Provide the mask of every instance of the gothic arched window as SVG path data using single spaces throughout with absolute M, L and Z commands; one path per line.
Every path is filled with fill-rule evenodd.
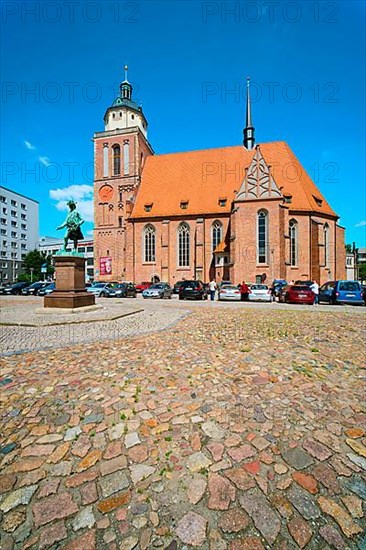
M 268 212 L 264 210 L 260 210 L 257 215 L 257 262 L 259 263 L 268 264 Z
M 114 145 L 113 148 L 113 175 L 120 175 L 121 169 L 121 149 L 119 145 Z
M 155 230 L 154 226 L 150 225 L 145 226 L 144 231 L 144 262 L 155 262 L 156 258 L 155 252 L 156 248 L 156 237 Z
M 222 223 L 218 221 L 215 221 L 212 225 L 212 252 L 216 251 L 215 250 L 222 240 Z
M 189 226 L 185 223 L 181 223 L 178 230 L 178 267 L 189 267 L 190 263 L 190 231 Z
M 290 265 L 295 267 L 298 263 L 298 224 L 296 220 L 290 220 L 289 225 L 290 248 Z
M 323 232 L 324 236 L 324 261 L 325 267 L 329 267 L 330 252 L 329 233 L 329 225 L 326 223 L 324 226 Z

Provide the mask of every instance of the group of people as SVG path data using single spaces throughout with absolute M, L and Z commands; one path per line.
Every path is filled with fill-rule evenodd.
M 248 301 L 249 299 L 250 289 L 244 280 L 240 285 L 238 285 L 240 291 L 241 297 L 241 301 Z M 218 288 L 215 277 L 213 278 L 209 284 L 209 289 L 210 297 L 211 301 L 214 301 L 216 292 Z M 315 296 L 314 303 L 316 305 L 318 304 L 319 292 L 319 286 L 316 279 L 309 288 L 313 292 Z M 293 285 L 296 283 L 290 280 L 289 285 Z M 274 289 L 272 286 L 272 294 L 274 294 Z

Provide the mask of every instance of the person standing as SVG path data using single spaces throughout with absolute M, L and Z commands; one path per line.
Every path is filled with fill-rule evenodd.
M 249 288 L 247 284 L 246 284 L 244 280 L 240 286 L 241 300 L 242 301 L 248 301 L 249 292 Z
M 310 287 L 315 296 L 313 304 L 316 305 L 318 305 L 319 301 L 319 286 L 316 280 L 314 280 L 314 281 Z
M 216 289 L 217 291 L 217 286 L 215 278 L 213 278 L 209 284 L 210 297 L 211 301 L 214 301 L 215 297 Z

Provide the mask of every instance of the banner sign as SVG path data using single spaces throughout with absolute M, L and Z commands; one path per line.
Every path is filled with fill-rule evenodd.
M 100 275 L 111 275 L 112 273 L 112 258 L 110 257 L 101 257 L 100 260 Z

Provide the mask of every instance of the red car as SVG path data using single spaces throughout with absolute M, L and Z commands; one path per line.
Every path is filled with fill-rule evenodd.
M 135 285 L 136 291 L 138 292 L 142 292 L 147 289 L 151 287 L 152 283 L 150 282 L 142 282 L 142 283 Z
M 307 286 L 303 285 L 290 285 L 283 288 L 280 292 L 279 301 L 284 303 L 303 304 L 307 304 L 311 305 L 314 303 L 315 295 L 311 289 Z

